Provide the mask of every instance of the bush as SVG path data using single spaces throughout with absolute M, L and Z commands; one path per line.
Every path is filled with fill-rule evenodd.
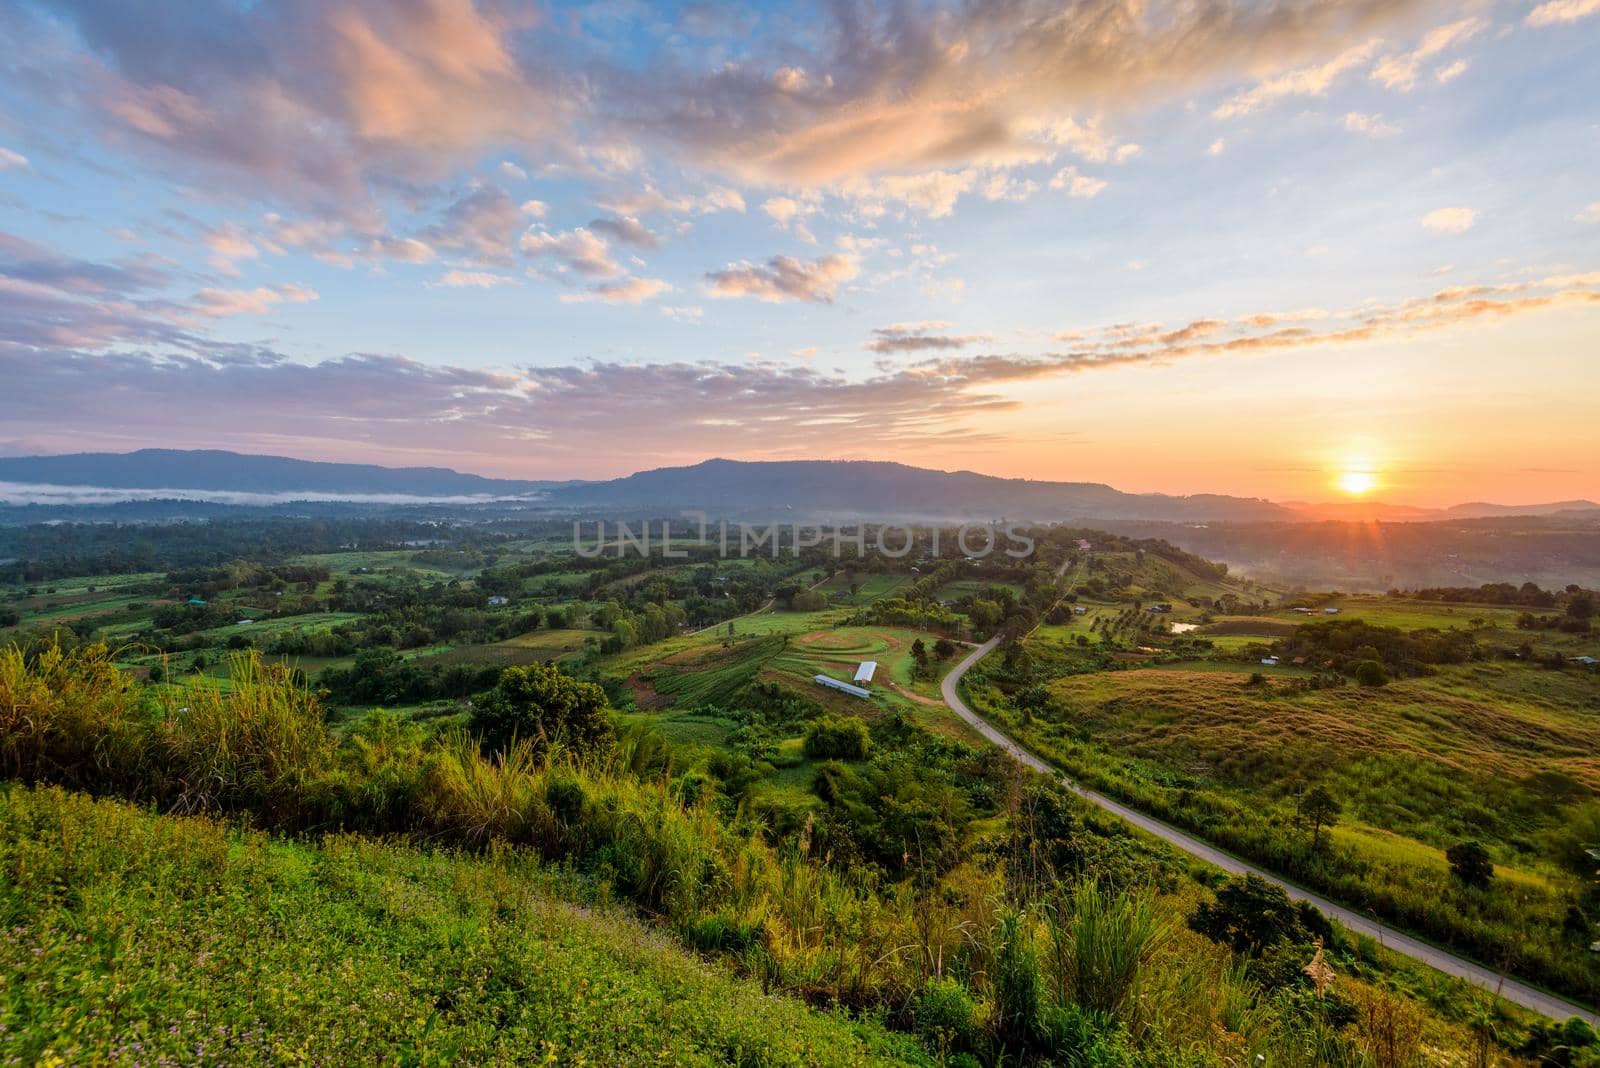
M 601 686 L 576 680 L 551 663 L 504 669 L 496 686 L 474 706 L 472 724 L 490 746 L 503 749 L 518 739 L 529 740 L 541 750 L 558 743 L 581 755 L 608 747 L 614 741 L 614 727 L 608 701 Z
M 949 978 L 932 978 L 918 990 L 912 1004 L 912 1017 L 915 1030 L 931 1048 L 942 1051 L 969 1051 L 977 1048 L 982 1040 L 981 1027 L 976 1006 L 967 990 L 959 983 Z
M 1494 876 L 1494 866 L 1488 851 L 1477 841 L 1464 841 L 1446 849 L 1446 857 L 1453 875 L 1466 886 L 1480 888 L 1487 886 Z
M 817 759 L 865 760 L 869 754 L 871 747 L 870 738 L 866 725 L 858 719 L 825 715 L 814 720 L 807 726 L 803 746 L 806 756 Z
M 1315 936 L 1327 937 L 1332 930 L 1320 912 L 1307 904 L 1291 902 L 1284 889 L 1253 874 L 1232 878 L 1216 895 L 1214 902 L 1202 902 L 1188 920 L 1191 929 L 1242 954 L 1257 956 L 1283 941 L 1310 943 Z
M 1388 674 L 1382 662 L 1377 660 L 1369 659 L 1360 662 L 1355 668 L 1354 677 L 1361 686 L 1376 687 L 1385 685 L 1389 680 Z

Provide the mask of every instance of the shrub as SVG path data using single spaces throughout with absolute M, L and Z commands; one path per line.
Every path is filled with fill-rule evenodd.
M 916 1031 L 932 1048 L 943 1051 L 977 1049 L 982 1039 L 978 1010 L 969 993 L 961 984 L 950 978 L 930 978 L 917 992 L 912 1004 L 913 1023 Z
M 472 722 L 474 729 L 481 731 L 487 743 L 497 748 L 507 747 L 517 739 L 528 739 L 542 750 L 556 742 L 582 755 L 608 747 L 615 737 L 610 707 L 601 686 L 576 680 L 551 663 L 504 669 L 496 686 L 475 705 Z
M 864 760 L 869 755 L 871 746 L 870 737 L 865 724 L 858 719 L 825 715 L 814 720 L 807 726 L 803 746 L 806 756 L 816 759 Z
M 1446 849 L 1446 857 L 1453 875 L 1466 886 L 1477 888 L 1487 886 L 1494 876 L 1494 867 L 1488 851 L 1477 841 L 1464 841 Z
M 1354 677 L 1360 685 L 1371 687 L 1377 687 L 1385 685 L 1389 680 L 1388 674 L 1382 662 L 1374 659 L 1368 659 L 1360 662 L 1355 668 Z
M 1328 928 L 1327 920 L 1308 904 L 1291 902 L 1284 889 L 1253 874 L 1232 878 L 1217 894 L 1214 901 L 1201 903 L 1187 921 L 1191 929 L 1240 953 L 1256 956 L 1283 941 L 1309 942 L 1318 934 L 1325 934 Z

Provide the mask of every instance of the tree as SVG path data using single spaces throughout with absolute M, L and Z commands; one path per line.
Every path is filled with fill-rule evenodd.
M 941 661 L 950 659 L 957 650 L 955 643 L 946 637 L 939 637 L 933 647 L 934 655 Z
M 1318 785 L 1306 793 L 1301 801 L 1300 812 L 1301 821 L 1311 829 L 1311 849 L 1314 851 L 1322 845 L 1322 831 L 1335 825 L 1342 810 L 1341 804 L 1322 786 Z
M 1367 659 L 1360 662 L 1355 669 L 1354 676 L 1357 682 L 1363 686 L 1372 687 L 1384 686 L 1389 680 L 1387 672 L 1381 661 L 1374 659 Z
M 1494 867 L 1488 851 L 1479 842 L 1470 840 L 1453 845 L 1446 850 L 1446 857 L 1452 873 L 1460 882 L 1469 887 L 1480 888 L 1487 886 L 1494 875 Z
M 495 686 L 474 708 L 472 723 L 490 745 L 503 749 L 514 739 L 533 739 L 542 749 L 556 741 L 582 754 L 610 745 L 615 732 L 611 712 L 604 690 L 598 685 L 576 680 L 551 663 L 505 668 Z
M 1217 894 L 1214 902 L 1203 902 L 1189 918 L 1188 924 L 1191 929 L 1242 954 L 1258 956 L 1282 942 L 1309 944 L 1316 936 L 1329 937 L 1332 928 L 1322 914 L 1308 904 L 1291 902 L 1285 890 L 1253 874 L 1232 878 Z

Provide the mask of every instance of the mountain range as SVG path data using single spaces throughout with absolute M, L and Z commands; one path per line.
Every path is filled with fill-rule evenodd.
M 0 483 L 164 492 L 162 496 L 225 491 L 275 495 L 290 501 L 297 494 L 369 496 L 523 498 L 529 506 L 558 511 L 609 512 L 622 516 L 671 514 L 699 509 L 713 516 L 900 519 L 1056 521 L 1094 519 L 1175 522 L 1278 522 L 1323 519 L 1413 521 L 1521 515 L 1547 515 L 1600 509 L 1593 501 L 1577 500 L 1525 506 L 1472 503 L 1442 510 L 1372 502 L 1288 503 L 1215 494 L 1177 495 L 1127 493 L 1101 483 L 1002 478 L 968 471 L 939 471 L 879 461 L 742 461 L 714 459 L 688 466 L 660 468 L 602 481 L 513 480 L 474 475 L 440 467 L 403 467 L 321 462 L 211 450 L 146 449 L 128 453 L 90 453 L 0 458 Z

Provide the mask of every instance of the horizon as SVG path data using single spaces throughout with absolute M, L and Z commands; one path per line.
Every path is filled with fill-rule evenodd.
M 725 456 L 710 456 L 688 463 L 636 468 L 610 477 L 594 479 L 518 479 L 444 465 L 412 465 L 368 464 L 388 470 L 432 470 L 467 476 L 510 481 L 607 482 L 658 471 L 685 470 L 713 463 L 879 464 L 905 466 L 919 471 L 989 478 L 1104 487 L 1141 496 L 1191 497 L 1196 496 L 1219 496 L 1245 500 L 1258 500 L 1292 509 L 1347 510 L 1351 512 L 1386 509 L 1437 512 L 1478 505 L 1507 508 L 1548 506 L 1554 504 L 1595 504 L 1586 498 L 1507 500 L 1461 500 L 1438 506 L 1422 506 L 1399 500 L 1378 498 L 1305 500 L 1256 497 L 1213 492 L 1179 493 L 1160 490 L 1132 491 L 1097 479 L 1036 479 L 1025 476 L 1005 476 L 971 468 L 928 467 L 894 461 L 863 458 L 788 458 L 780 460 L 747 460 Z M 262 453 L 244 453 L 226 449 L 173 450 L 151 447 L 120 453 L 45 453 L 25 455 L 0 454 L 0 460 L 103 455 L 130 455 L 142 451 L 160 451 L 180 453 L 216 452 L 247 459 L 287 460 L 292 462 L 341 464 L 345 461 Z M 309 493 L 308 499 L 342 500 L 345 496 L 325 490 L 252 491 L 214 490 L 166 484 L 138 489 L 133 492 L 179 491 L 210 495 L 220 500 L 231 496 L 286 498 L 295 493 Z M 91 483 L 15 483 L 0 478 L 0 487 L 37 485 L 58 488 L 107 489 Z M 465 501 L 471 498 L 454 495 L 435 497 L 424 495 L 405 498 L 418 500 Z M 402 497 L 406 495 L 353 494 L 353 498 Z M 1308 521 L 1339 517 L 1326 514 L 1308 517 Z
M 0 77 L 0 370 L 0 455 L 200 448 L 387 466 L 436 466 L 498 478 L 596 480 L 713 458 L 871 460 L 1042 481 L 1102 483 L 1126 492 L 1428 508 L 1600 499 L 1593 397 L 1600 382 L 1600 214 L 1600 6 L 1593 1 L 1218 4 L 1145 10 L 1111 2 L 917 5 L 890 17 L 870 5 L 606 7 L 458 1 L 163 6 L 138 15 L 84 0 L 45 7 L 0 5 L 11 50 Z

